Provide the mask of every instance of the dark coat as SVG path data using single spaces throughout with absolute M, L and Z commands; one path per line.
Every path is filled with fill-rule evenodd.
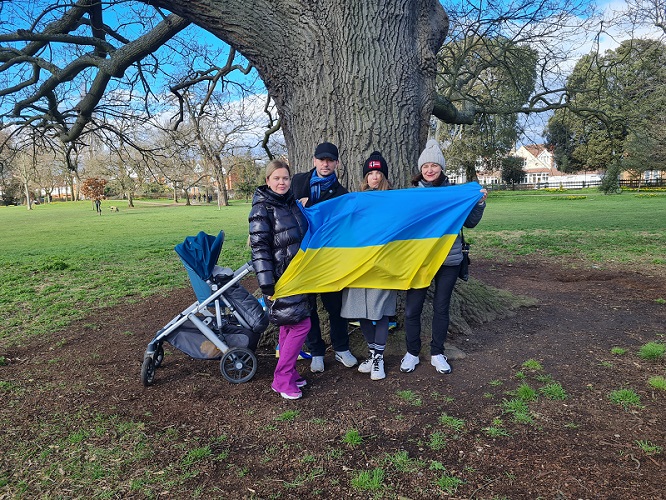
M 309 207 L 313 205 L 310 192 L 310 180 L 316 168 L 314 168 L 308 172 L 295 174 L 292 179 L 291 189 L 293 192 L 296 199 L 308 198 L 308 201 L 305 206 Z M 319 199 L 316 203 L 328 200 L 342 195 L 348 193 L 348 190 L 345 188 L 336 180 L 332 186 L 327 191 L 322 191 Z
M 281 196 L 264 185 L 257 188 L 253 198 L 249 219 L 250 242 L 253 266 L 260 286 L 264 292 L 272 290 L 275 284 L 299 249 L 301 241 L 308 227 L 307 221 L 296 202 L 292 190 Z M 277 325 L 295 324 L 310 316 L 310 308 L 307 295 L 295 295 L 295 296 L 280 298 L 273 302 L 269 302 L 271 322 Z

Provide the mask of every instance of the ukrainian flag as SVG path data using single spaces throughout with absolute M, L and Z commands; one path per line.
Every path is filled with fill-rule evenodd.
M 316 293 L 337 291 L 348 288 L 406 289 L 427 287 L 448 254 L 469 213 L 482 196 L 480 184 L 476 182 L 442 188 L 425 188 L 349 193 L 302 210 L 310 223 L 298 252 L 276 284 L 274 298 L 306 293 Z

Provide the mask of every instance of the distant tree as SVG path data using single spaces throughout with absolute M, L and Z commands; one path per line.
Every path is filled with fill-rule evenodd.
M 525 161 L 523 158 L 509 156 L 501 159 L 501 175 L 502 181 L 511 185 L 515 190 L 515 184 L 519 184 L 525 175 L 524 167 Z
M 644 159 L 650 162 L 644 168 L 663 168 L 665 161 L 659 152 L 664 150 L 659 145 L 666 143 L 666 46 L 663 42 L 650 40 L 627 40 L 613 51 L 609 51 L 602 57 L 588 55 L 579 60 L 567 82 L 570 87 L 578 90 L 571 93 L 572 108 L 557 110 L 549 121 L 547 137 L 549 145 L 554 147 L 558 165 L 564 165 L 567 170 L 584 170 L 604 169 L 621 158 L 628 158 L 627 147 L 636 157 L 638 140 L 651 147 L 652 154 Z
M 81 187 L 81 193 L 87 198 L 93 200 L 98 200 L 104 197 L 105 186 L 107 185 L 107 180 L 98 178 L 86 178 Z
M 659 29 L 666 35 L 666 0 L 626 0 L 627 11 L 620 14 L 624 23 L 629 25 L 630 30 L 638 27 L 653 26 Z
M 3 205 L 13 205 L 18 204 L 21 196 L 21 186 L 15 174 L 15 166 L 14 164 L 16 152 L 11 146 L 13 142 L 0 132 L 0 188 Z
M 237 157 L 238 164 L 235 168 L 237 183 L 236 181 L 235 188 L 238 196 L 242 196 L 248 202 L 258 186 L 265 183 L 264 181 L 263 168 L 258 167 L 253 159 L 248 154 L 244 157 Z
M 666 161 L 660 155 L 661 151 L 652 136 L 653 135 L 646 132 L 632 132 L 628 134 L 624 144 L 624 153 L 620 161 L 621 169 L 629 174 L 631 179 L 638 181 L 639 191 L 643 180 L 645 172 L 652 170 L 660 170 Z
M 179 112 L 172 118 L 173 128 L 185 142 L 184 147 L 203 166 L 202 170 L 214 180 L 218 194 L 218 207 L 229 205 L 226 177 L 233 171 L 235 163 L 234 159 L 239 149 L 249 149 L 259 145 L 262 138 L 261 125 L 256 122 L 259 101 L 251 95 L 245 85 L 231 85 L 219 76 L 234 66 L 244 73 L 249 72 L 250 67 L 241 68 L 233 64 L 235 52 L 231 51 L 224 69 L 208 73 L 190 72 L 181 76 L 171 84 L 171 92 L 177 97 Z
M 193 136 L 185 130 L 185 126 L 177 130 L 162 128 L 156 130 L 153 139 L 160 150 L 160 154 L 151 156 L 148 164 L 154 178 L 163 183 L 170 184 L 174 203 L 178 203 L 180 193 L 186 198 L 186 205 L 190 205 L 189 189 L 199 184 L 201 180 L 211 175 L 200 168 L 196 148 L 193 143 Z
M 619 180 L 621 172 L 620 164 L 618 160 L 614 160 L 611 164 L 609 164 L 599 186 L 599 190 L 605 194 L 610 194 L 614 193 L 618 190 L 619 186 Z
M 522 39 L 513 40 L 509 38 L 492 34 L 490 28 L 493 21 L 469 20 L 456 28 L 463 31 L 452 42 L 443 46 L 438 55 L 438 74 L 437 85 L 439 93 L 454 101 L 464 98 L 466 104 L 485 111 L 474 115 L 471 124 L 438 124 L 438 139 L 447 146 L 447 168 L 465 172 L 466 178 L 473 181 L 476 177 L 476 166 L 480 163 L 485 171 L 496 171 L 500 169 L 500 160 L 511 150 L 519 136 L 518 112 L 535 89 L 538 53 Z M 480 30 L 488 30 L 488 34 L 479 35 Z

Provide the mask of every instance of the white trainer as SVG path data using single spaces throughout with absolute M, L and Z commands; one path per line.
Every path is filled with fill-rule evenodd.
M 372 369 L 374 352 L 372 351 L 371 350 L 368 354 L 367 359 L 366 359 L 359 365 L 358 370 L 360 373 L 364 373 L 366 374 L 371 373 Z
M 320 372 L 324 372 L 324 357 L 322 356 L 312 356 L 310 370 L 315 373 Z
M 380 380 L 385 378 L 386 376 L 385 372 L 384 365 L 383 355 L 378 354 L 373 357 L 372 362 L 371 380 Z
M 415 368 L 420 362 L 419 357 L 411 354 L 408 351 L 402 359 L 400 367 L 400 371 L 405 373 L 414 372 Z
M 437 372 L 442 374 L 446 374 L 451 373 L 452 370 L 450 365 L 448 364 L 446 356 L 439 354 L 441 355 L 435 355 L 431 356 L 431 365 L 434 366 Z
M 335 351 L 335 359 L 347 367 L 350 368 L 356 365 L 358 361 L 349 350 L 345 351 Z

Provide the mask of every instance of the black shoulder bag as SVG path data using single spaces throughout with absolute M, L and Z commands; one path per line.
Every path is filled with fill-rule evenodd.
M 461 263 L 459 273 L 459 278 L 467 282 L 469 277 L 469 272 L 468 268 L 470 263 L 469 252 L 470 245 L 465 242 L 463 230 L 461 228 L 461 232 L 462 254 L 463 258 Z

